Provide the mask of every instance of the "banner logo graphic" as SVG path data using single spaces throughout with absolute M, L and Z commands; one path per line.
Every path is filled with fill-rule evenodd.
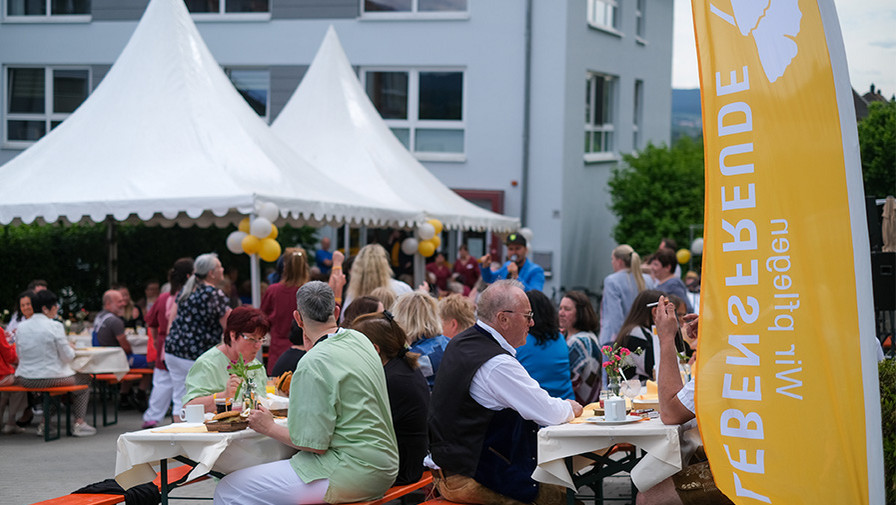
M 794 39 L 799 33 L 802 16 L 797 0 L 783 0 L 759 2 L 752 0 L 731 0 L 733 15 L 726 13 L 711 3 L 710 8 L 712 13 L 739 29 L 740 33 L 745 36 L 752 35 L 756 45 L 761 65 L 770 83 L 782 76 L 798 52 L 798 45 Z

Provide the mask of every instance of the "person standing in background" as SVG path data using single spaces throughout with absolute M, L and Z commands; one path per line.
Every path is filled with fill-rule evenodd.
M 315 253 L 315 264 L 323 275 L 329 275 L 333 264 L 333 254 L 330 250 L 331 242 L 329 237 L 323 237 L 320 241 L 320 248 Z
M 615 248 L 611 255 L 611 264 L 614 272 L 605 278 L 603 284 L 603 296 L 601 305 L 599 341 L 601 346 L 610 345 L 615 340 L 625 318 L 631 308 L 634 299 L 642 290 L 655 288 L 655 283 L 650 276 L 642 272 L 640 256 L 626 243 Z

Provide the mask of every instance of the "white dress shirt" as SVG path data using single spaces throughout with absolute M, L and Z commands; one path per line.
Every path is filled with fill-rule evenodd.
M 72 376 L 76 372 L 68 365 L 74 360 L 75 351 L 66 338 L 63 326 L 60 322 L 50 319 L 42 313 L 35 313 L 32 317 L 20 323 L 16 335 L 16 345 L 19 362 L 15 376 L 32 379 L 43 378 L 59 378 Z
M 483 407 L 496 411 L 508 408 L 515 410 L 525 419 L 533 421 L 541 426 L 561 424 L 574 418 L 571 404 L 564 399 L 551 397 L 527 372 L 515 357 L 516 351 L 496 330 L 478 319 L 476 324 L 488 332 L 510 355 L 502 354 L 495 356 L 484 363 L 473 377 L 470 388 L 470 396 Z

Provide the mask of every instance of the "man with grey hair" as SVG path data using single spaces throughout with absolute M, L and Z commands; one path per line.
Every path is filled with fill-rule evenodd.
M 270 411 L 261 406 L 249 413 L 249 424 L 255 431 L 300 449 L 292 458 L 236 471 L 221 480 L 215 489 L 214 504 L 267 505 L 306 503 L 348 503 L 372 500 L 381 497 L 392 484 L 398 472 L 398 452 L 382 361 L 370 340 L 358 331 L 340 328 L 337 323 L 339 312 L 332 289 L 321 281 L 312 281 L 303 285 L 296 293 L 297 307 L 293 317 L 303 330 L 307 352 L 297 365 L 291 381 L 289 400 L 290 405 L 286 426 L 275 423 Z
M 562 424 L 581 414 L 583 407 L 574 401 L 550 397 L 515 359 L 515 348 L 522 346 L 533 323 L 533 314 L 529 301 L 518 280 L 500 280 L 489 286 L 480 297 L 476 324 L 452 338 L 446 349 L 434 386 L 429 416 L 431 460 L 426 463 L 434 469 L 435 484 L 442 496 L 453 502 L 487 505 L 517 505 L 524 503 L 559 505 L 565 502 L 565 491 L 563 487 L 537 483 L 531 477 L 536 461 L 536 434 L 539 426 Z

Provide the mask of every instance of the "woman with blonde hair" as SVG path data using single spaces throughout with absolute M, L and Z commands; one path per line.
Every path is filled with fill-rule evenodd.
M 442 327 L 437 302 L 429 294 L 419 291 L 416 291 L 399 296 L 392 308 L 396 321 L 406 334 L 411 352 L 420 354 L 419 362 L 421 370 L 431 389 L 434 384 L 435 377 L 445 349 L 450 340 L 442 334 Z
M 646 289 L 651 289 L 655 288 L 655 282 L 649 275 L 642 272 L 640 255 L 629 245 L 623 244 L 614 249 L 611 256 L 611 262 L 614 272 L 604 279 L 601 309 L 599 341 L 601 346 L 611 344 L 615 339 L 629 311 L 636 296 Z
M 371 294 L 376 288 L 385 287 L 391 288 L 397 296 L 414 291 L 409 285 L 393 278 L 393 273 L 386 250 L 380 244 L 370 244 L 363 247 L 353 262 L 351 267 L 347 292 L 343 308 L 347 307 L 355 298 Z
M 280 281 L 268 287 L 264 294 L 260 308 L 270 322 L 270 332 L 271 336 L 267 365 L 268 373 L 272 374 L 274 366 L 281 355 L 292 346 L 289 337 L 293 315 L 296 308 L 296 293 L 301 286 L 308 282 L 310 275 L 307 252 L 301 247 L 292 247 L 286 249 L 281 256 L 283 267 Z

